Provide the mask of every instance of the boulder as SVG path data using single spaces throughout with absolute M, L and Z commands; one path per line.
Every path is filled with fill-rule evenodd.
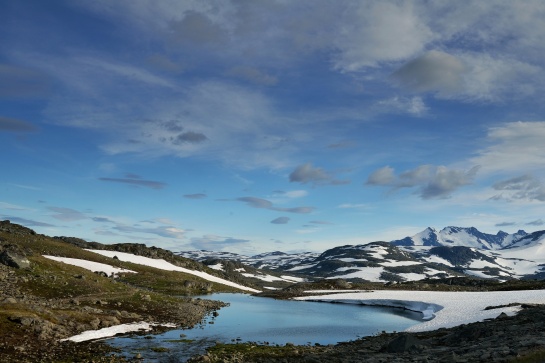
M 4 264 L 4 265 L 20 269 L 30 268 L 30 261 L 25 257 L 19 254 L 5 250 L 0 253 L 0 263 Z

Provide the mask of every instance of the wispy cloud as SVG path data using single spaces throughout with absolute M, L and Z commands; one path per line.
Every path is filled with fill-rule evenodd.
M 545 202 L 545 184 L 540 180 L 530 175 L 521 176 L 498 182 L 493 185 L 493 189 L 500 191 L 503 193 L 492 197 L 496 200 L 500 199 L 513 200 L 523 200 Z
M 322 225 L 333 225 L 334 223 L 327 221 L 316 220 L 308 222 L 311 224 Z
M 5 132 L 29 132 L 36 131 L 37 127 L 31 123 L 21 120 L 13 118 L 6 117 L 0 116 L 0 132 L 4 131 Z
M 135 186 L 141 186 L 153 189 L 159 190 L 164 188 L 167 184 L 162 182 L 142 179 L 140 176 L 132 174 L 127 174 L 127 178 L 116 178 L 102 177 L 97 179 L 102 181 L 120 183 L 127 184 Z
M 3 214 L 2 219 L 6 219 L 11 221 L 12 222 L 21 224 L 25 226 L 32 227 L 54 227 L 54 225 L 47 223 L 42 222 L 29 219 L 22 218 L 13 216 L 4 215 Z
M 316 185 L 341 185 L 348 184 L 351 182 L 347 180 L 337 180 L 334 176 L 327 172 L 323 169 L 318 167 L 314 167 L 311 163 L 306 163 L 298 166 L 289 176 L 290 182 L 296 182 L 304 184 L 310 183 Z
M 160 226 L 152 228 L 145 228 L 133 226 L 121 225 L 117 224 L 113 229 L 125 233 L 136 233 L 151 234 L 156 235 L 162 237 L 178 239 L 183 239 L 185 236 L 185 230 L 177 228 L 173 226 Z
M 5 202 L 0 202 L 0 209 L 17 210 L 31 210 L 31 209 L 26 207 L 9 203 Z
M 186 194 L 185 193 L 184 198 L 191 199 L 203 199 L 207 198 L 207 195 L 203 193 L 197 193 L 195 194 Z
M 516 222 L 503 222 L 495 224 L 496 227 L 506 227 L 513 226 L 517 224 Z
M 269 222 L 272 224 L 285 224 L 289 223 L 290 219 L 289 217 L 279 217 Z
M 55 213 L 52 217 L 62 221 L 68 221 L 68 222 L 86 219 L 90 218 L 88 216 L 76 210 L 70 208 L 58 207 L 48 207 L 49 210 Z
M 339 205 L 338 204 L 337 208 L 346 209 L 366 209 L 371 207 L 367 204 L 361 203 L 344 203 Z
M 0 89 L 0 97 L 19 98 L 32 98 L 46 96 L 49 90 L 49 79 L 44 73 L 31 68 L 6 64 L 0 64 L 0 84 L 4 85 Z
M 244 202 L 249 206 L 255 208 L 266 209 L 276 211 L 293 213 L 304 214 L 311 213 L 316 209 L 313 207 L 297 207 L 289 208 L 275 207 L 272 202 L 265 199 L 254 197 L 241 197 L 236 199 L 236 201 Z
M 190 243 L 191 247 L 201 250 L 221 251 L 226 248 L 230 248 L 243 246 L 249 244 L 250 240 L 234 238 L 232 237 L 224 237 L 216 235 L 208 234 L 201 237 L 195 237 L 191 238 Z

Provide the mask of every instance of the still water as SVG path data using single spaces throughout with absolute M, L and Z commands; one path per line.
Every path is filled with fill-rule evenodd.
M 283 345 L 289 342 L 299 345 L 314 344 L 333 344 L 343 341 L 348 341 L 382 332 L 401 331 L 421 321 L 421 314 L 398 309 L 345 304 L 339 304 L 278 300 L 256 297 L 244 294 L 222 294 L 207 295 L 202 298 L 225 301 L 231 305 L 221 309 L 218 317 L 210 317 L 198 327 L 187 330 L 174 330 L 151 337 L 127 337 L 114 339 L 111 344 L 133 354 L 138 350 L 149 362 L 181 362 L 193 355 L 204 353 L 205 348 L 217 342 L 227 343 L 248 341 Z M 156 355 L 157 351 L 164 351 Z

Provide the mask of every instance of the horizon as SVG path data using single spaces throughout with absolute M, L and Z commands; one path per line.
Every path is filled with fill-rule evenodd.
M 174 250 L 166 248 L 165 249 L 175 253 L 192 252 L 206 252 L 229 253 L 249 257 L 253 257 L 262 254 L 269 254 L 279 252 L 279 253 L 288 254 L 315 253 L 322 253 L 329 249 L 345 246 L 351 246 L 364 245 L 383 242 L 390 243 L 394 241 L 401 240 L 408 237 L 411 238 L 420 233 L 430 228 L 437 232 L 440 232 L 445 229 L 450 228 L 456 228 L 469 229 L 474 227 L 447 226 L 440 228 L 432 227 L 428 226 L 423 230 L 416 234 L 411 236 L 405 236 L 386 241 L 387 240 L 376 240 L 359 243 L 350 244 L 332 245 L 323 250 L 294 250 L 290 251 L 274 250 L 263 251 L 251 255 L 247 255 L 239 251 L 208 250 L 207 249 L 179 250 Z M 481 231 L 477 229 L 479 232 L 490 235 L 495 236 L 502 232 L 507 233 L 507 235 L 513 235 L 519 232 L 524 232 L 528 235 L 537 232 L 545 231 L 545 229 L 529 232 L 522 230 L 510 233 L 500 230 L 495 233 L 489 233 Z M 97 241 L 84 239 L 77 236 L 47 236 L 54 238 L 61 238 L 63 237 L 83 239 L 87 242 L 101 242 Z M 105 243 L 105 245 L 132 243 L 139 243 L 137 242 L 127 242 L 119 241 L 117 242 Z M 13 224 L 19 224 L 12 221 L 6 220 L 0 220 L 0 222 L 9 222 Z M 152 245 L 147 245 L 147 247 L 159 247 Z M 33 229 L 23 225 L 23 227 Z
M 545 26 L 545 2 L 466 1 L 462 3 L 375 1 L 367 2 L 307 0 L 294 2 L 122 1 L 32 0 L 0 4 L 0 32 L 5 36 L 0 48 L 0 142 L 4 172 L 0 174 L 0 217 L 50 236 L 71 236 L 102 243 L 142 243 L 172 250 L 226 251 L 249 255 L 273 251 L 321 251 L 341 245 L 393 240 L 415 235 L 429 226 L 472 226 L 485 233 L 525 231 L 529 233 L 545 229 L 545 122 L 542 96 L 545 90 Z

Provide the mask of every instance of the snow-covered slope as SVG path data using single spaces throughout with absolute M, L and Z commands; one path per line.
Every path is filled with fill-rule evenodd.
M 392 244 L 399 246 L 459 246 L 490 250 L 496 250 L 504 248 L 512 244 L 528 234 L 524 231 L 520 230 L 514 234 L 509 234 L 500 230 L 496 235 L 484 233 L 479 231 L 473 227 L 466 228 L 449 226 L 439 231 L 429 227 L 423 231 L 411 237 L 406 237 L 400 240 L 391 241 Z
M 159 269 L 171 271 L 177 271 L 197 276 L 210 281 L 237 288 L 245 291 L 254 292 L 261 292 L 258 290 L 251 288 L 214 276 L 202 271 L 197 271 L 188 269 L 174 265 L 162 259 L 155 259 L 117 251 L 101 250 L 96 250 L 86 249 L 89 251 L 111 258 L 116 257 L 122 261 L 149 266 Z

